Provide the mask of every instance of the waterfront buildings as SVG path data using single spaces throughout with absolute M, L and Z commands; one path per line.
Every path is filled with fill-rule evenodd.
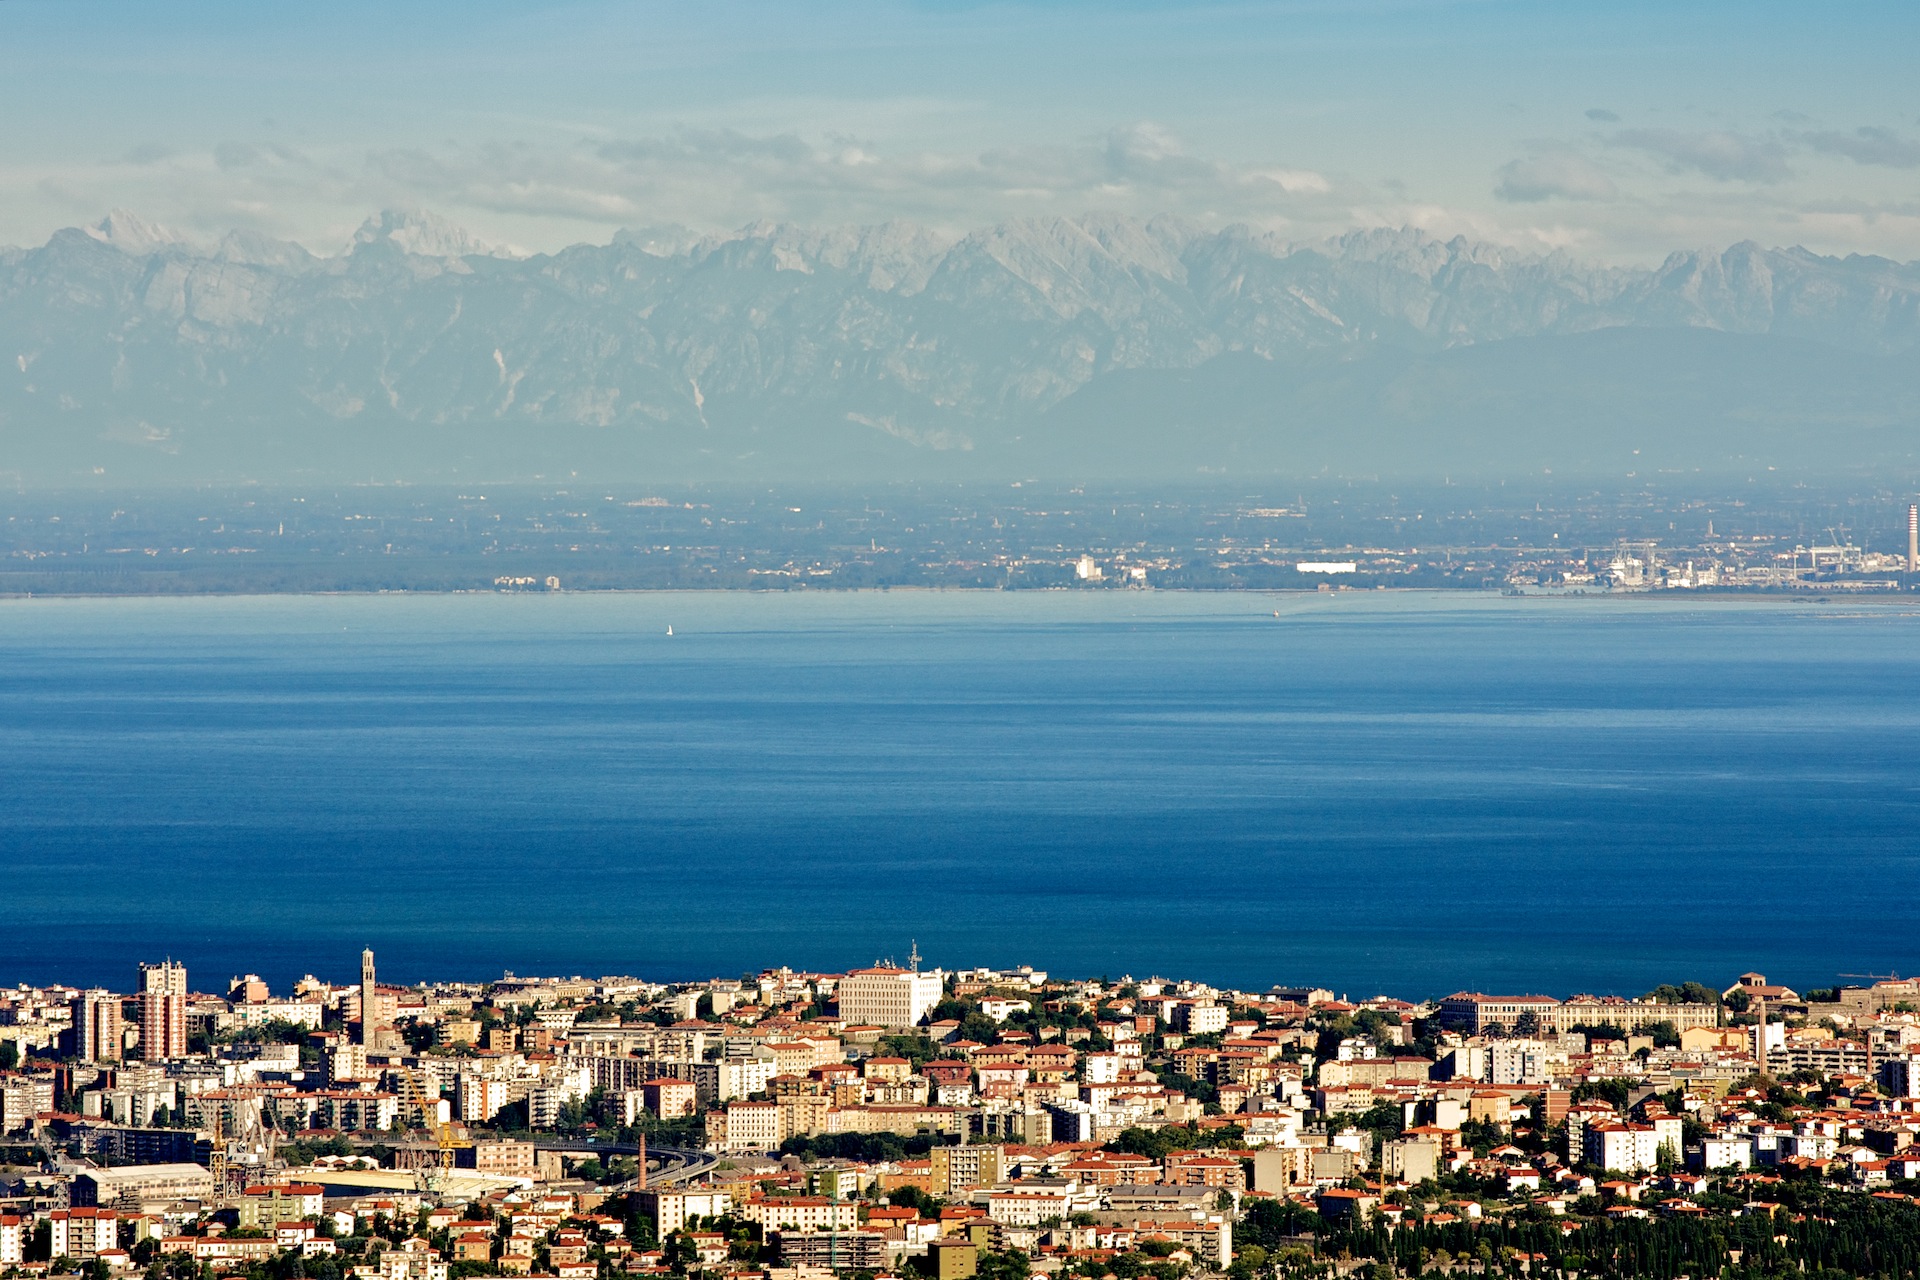
M 112 1269 L 141 1238 L 220 1268 L 325 1252 L 376 1223 L 426 1219 L 434 1238 L 405 1238 L 344 1280 L 439 1280 L 457 1262 L 534 1275 L 542 1257 L 558 1280 L 602 1280 L 602 1267 L 659 1274 L 675 1233 L 708 1269 L 736 1274 L 799 1266 L 953 1272 L 991 1251 L 1101 1266 L 1148 1243 L 1203 1270 L 1232 1264 L 1236 1223 L 1277 1202 L 1327 1219 L 1399 1222 L 1417 1204 L 1428 1222 L 1710 1212 L 1748 1202 L 1727 1179 L 1792 1177 L 1877 1196 L 1920 1178 L 1920 1023 L 1907 978 L 1801 996 L 1750 972 L 1726 987 L 1689 983 L 1636 998 L 1458 993 L 1439 1000 L 1338 998 L 1325 986 L 1234 992 L 1195 982 L 1065 979 L 1032 970 L 924 974 L 894 967 L 673 985 L 616 976 L 379 988 L 368 954 L 355 983 L 304 981 L 293 995 L 319 1023 L 252 1020 L 275 994 L 250 974 L 218 996 L 191 993 L 177 964 L 140 969 L 141 1057 L 111 1058 L 113 992 L 59 988 L 0 991 L 0 1027 L 31 1042 L 22 1062 L 0 1073 L 0 1123 L 10 1144 L 59 1152 L 58 1193 L 0 1217 L 0 1264 L 49 1240 Z

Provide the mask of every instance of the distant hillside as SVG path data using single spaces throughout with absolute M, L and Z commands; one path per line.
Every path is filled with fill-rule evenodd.
M 0 251 L 0 469 L 33 484 L 567 477 L 670 480 L 1192 476 L 1208 473 L 1464 474 L 1910 465 L 1920 456 L 1920 265 L 1738 245 L 1722 253 L 1678 252 L 1655 271 L 1605 269 L 1410 231 L 1358 231 L 1331 242 L 1292 244 L 1241 228 L 1205 233 L 1172 221 L 1096 217 L 1005 224 L 950 243 L 910 225 L 820 230 L 761 224 L 718 238 L 652 228 L 548 256 L 513 259 L 424 214 L 381 213 L 336 257 L 239 233 L 204 247 L 118 212 L 93 229 L 60 231 L 38 249 Z

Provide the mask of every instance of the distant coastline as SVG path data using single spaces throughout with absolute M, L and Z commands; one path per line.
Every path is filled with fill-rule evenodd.
M 23 591 L 0 588 L 0 601 L 83 600 L 440 597 L 495 597 L 499 598 L 698 595 L 702 596 L 832 596 L 903 595 L 1015 596 L 1100 598 L 1121 592 L 1069 587 L 990 587 L 965 585 L 913 584 L 893 586 L 625 586 L 516 590 L 487 587 L 295 588 L 279 590 L 81 590 Z M 1119 589 L 1128 594 L 1265 597 L 1285 599 L 1368 597 L 1379 595 L 1446 595 L 1480 599 L 1611 601 L 1642 599 L 1667 602 L 1700 601 L 1791 603 L 1920 602 L 1920 589 L 1838 590 L 1831 588 L 1777 588 L 1609 589 L 1520 591 L 1484 586 L 1380 586 L 1326 589 L 1230 586 L 1217 587 L 1185 586 Z
M 1920 587 L 1908 557 L 1912 506 L 1898 494 L 1852 481 L 1829 488 L 1694 481 L 1670 491 L 1636 482 L 1609 492 L 1581 484 L 1415 484 L 1324 478 L 1251 490 L 1224 482 L 1139 489 L 1098 486 L 693 488 L 262 489 L 21 495 L 0 521 L 0 595 L 193 595 L 417 592 L 969 590 L 1119 592 L 1141 589 L 1285 593 L 1386 588 L 1544 593 L 1906 594 Z

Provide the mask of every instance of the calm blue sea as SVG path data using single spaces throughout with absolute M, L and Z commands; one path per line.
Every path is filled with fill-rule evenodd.
M 837 969 L 918 948 L 931 965 L 1030 964 L 1066 973 L 1192 976 L 1249 987 L 1308 981 L 1359 994 L 1436 994 L 1463 987 L 1636 993 L 1661 980 L 1724 983 L 1748 968 L 1800 985 L 1920 965 L 1920 612 L 1909 605 L 1504 598 L 1373 593 L 1301 598 L 1137 593 L 890 594 L 36 600 L 0 602 L 0 983 L 59 979 L 128 988 L 138 960 L 182 957 L 198 990 L 251 970 L 281 986 L 307 971 L 345 980 L 371 944 L 387 978 L 496 977 L 503 971 L 701 978 L 776 965 Z

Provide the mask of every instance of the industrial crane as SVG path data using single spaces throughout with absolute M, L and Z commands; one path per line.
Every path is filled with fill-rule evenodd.
M 420 1109 L 423 1126 L 433 1130 L 438 1148 L 437 1164 L 418 1170 L 421 1191 L 437 1195 L 441 1191 L 445 1176 L 455 1168 L 456 1150 L 473 1146 L 470 1140 L 456 1135 L 450 1122 L 441 1116 L 439 1091 L 430 1089 L 424 1072 L 416 1065 L 403 1067 L 401 1077 L 410 1087 L 413 1096 L 412 1101 Z

